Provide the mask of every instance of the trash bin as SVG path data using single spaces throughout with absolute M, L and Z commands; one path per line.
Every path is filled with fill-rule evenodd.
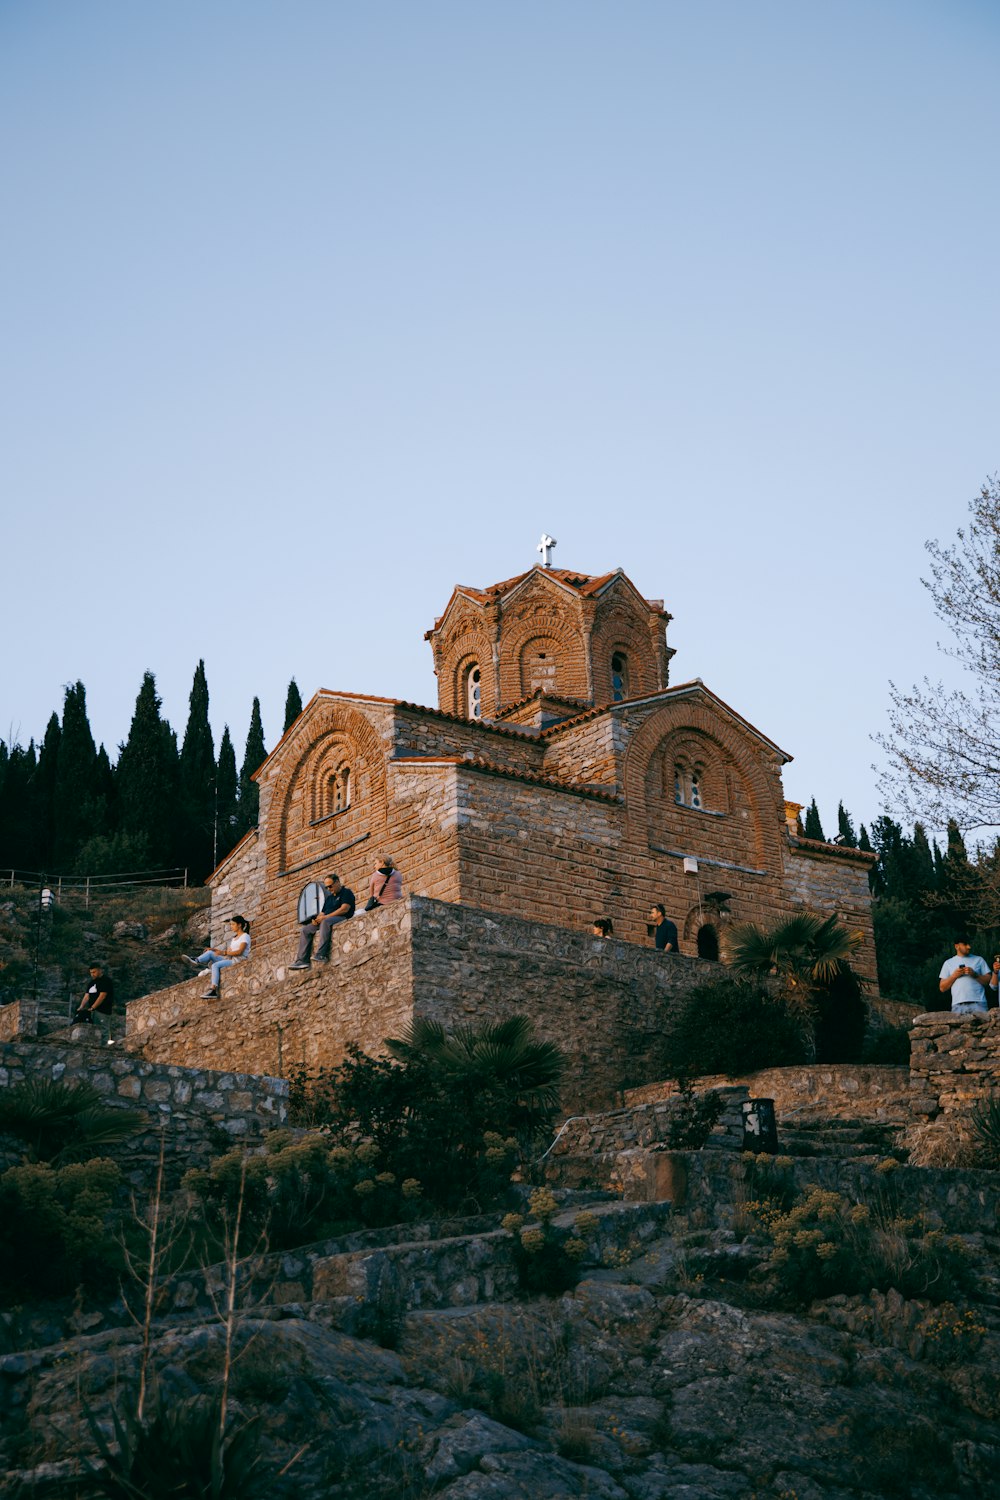
M 775 1108 L 773 1099 L 767 1098 L 745 1100 L 741 1105 L 743 1124 L 742 1150 L 760 1153 L 777 1154 L 778 1145 Z

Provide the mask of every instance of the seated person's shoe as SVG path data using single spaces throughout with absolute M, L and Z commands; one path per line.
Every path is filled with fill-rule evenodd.
M 182 960 L 197 969 L 200 968 L 200 961 L 196 958 L 186 955 L 182 955 Z
M 201 998 L 218 998 L 219 991 L 216 987 L 211 987 L 203 993 Z
M 305 970 L 311 967 L 311 961 L 299 961 L 301 962 L 296 962 L 288 966 L 290 970 Z

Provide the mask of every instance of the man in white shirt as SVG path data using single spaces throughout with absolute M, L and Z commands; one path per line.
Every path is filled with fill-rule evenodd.
M 988 1007 L 986 988 L 990 983 L 991 971 L 983 958 L 972 954 L 970 942 L 964 937 L 955 941 L 955 956 L 946 960 L 941 969 L 939 988 L 942 993 L 951 993 L 951 1009 L 953 1014 L 967 1014 L 986 1011 Z

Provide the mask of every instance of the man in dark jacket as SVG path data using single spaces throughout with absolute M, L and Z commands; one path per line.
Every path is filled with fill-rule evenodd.
M 326 962 L 330 957 L 332 929 L 336 925 L 353 917 L 355 909 L 355 897 L 353 892 L 341 882 L 337 874 L 329 874 L 325 879 L 326 894 L 321 911 L 315 917 L 300 926 L 301 937 L 295 962 L 288 967 L 293 970 L 310 968 L 314 940 L 319 935 L 319 944 L 315 954 L 317 961 Z

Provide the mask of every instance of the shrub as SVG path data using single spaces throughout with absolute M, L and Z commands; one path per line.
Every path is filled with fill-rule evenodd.
M 791 1065 L 805 1060 L 807 1051 L 798 1021 L 782 1001 L 773 997 L 758 985 L 731 976 L 699 986 L 672 1001 L 663 1029 L 664 1064 L 669 1076 L 685 1078 L 713 1074 L 740 1075 L 767 1067 Z
M 923 1297 L 935 1302 L 945 1301 L 970 1285 L 972 1272 L 969 1251 L 962 1240 L 934 1231 L 922 1233 L 919 1223 L 893 1215 L 887 1200 L 876 1205 L 876 1212 L 833 1191 L 810 1186 L 786 1213 L 771 1204 L 757 1209 L 756 1219 L 773 1246 L 768 1266 L 780 1290 L 795 1304 L 806 1304 L 817 1298 L 893 1288 L 905 1297 Z
M 521 1290 L 528 1296 L 558 1296 L 576 1286 L 580 1279 L 580 1262 L 587 1249 L 586 1236 L 597 1227 L 597 1219 L 585 1212 L 577 1215 L 573 1232 L 554 1226 L 553 1219 L 558 1207 L 555 1198 L 547 1188 L 539 1187 L 530 1194 L 529 1211 L 535 1221 L 527 1225 L 520 1214 L 508 1214 L 503 1221 L 503 1226 L 514 1239 L 514 1257 Z
M 92 1086 L 85 1082 L 73 1083 L 43 1078 L 30 1078 L 0 1092 L 0 1130 L 23 1140 L 32 1159 L 57 1162 L 90 1157 L 133 1136 L 145 1123 L 144 1116 L 132 1109 L 109 1106 Z
M 379 1152 L 368 1142 L 352 1148 L 333 1146 L 319 1133 L 296 1140 L 281 1130 L 267 1137 L 264 1154 L 247 1156 L 239 1147 L 214 1160 L 207 1169 L 194 1169 L 185 1175 L 184 1184 L 204 1205 L 210 1231 L 218 1236 L 233 1221 L 242 1192 L 242 1226 L 246 1244 L 265 1239 L 271 1249 L 288 1248 L 352 1228 L 390 1224 L 414 1217 L 420 1206 L 420 1184 L 413 1179 L 400 1182 L 396 1174 L 378 1170 Z
M 723 1111 L 723 1098 L 718 1092 L 712 1091 L 698 1095 L 685 1086 L 679 1095 L 670 1102 L 672 1106 L 666 1129 L 665 1144 L 672 1149 L 701 1149 Z
M 113 1162 L 99 1159 L 57 1167 L 41 1162 L 10 1168 L 0 1176 L 0 1293 L 7 1302 L 16 1302 L 21 1294 L 62 1295 L 80 1285 L 104 1286 L 112 1282 L 121 1265 L 115 1236 L 119 1223 L 118 1205 L 121 1174 Z
M 248 1500 L 271 1493 L 274 1481 L 266 1479 L 258 1450 L 257 1418 L 223 1436 L 219 1399 L 195 1396 L 170 1405 L 159 1403 L 147 1421 L 112 1414 L 116 1445 L 113 1450 L 91 1416 L 90 1425 L 105 1467 L 91 1470 L 98 1491 L 114 1500 L 166 1500 L 185 1495 L 195 1500 Z
M 354 1048 L 343 1064 L 311 1079 L 300 1072 L 293 1081 L 294 1119 L 326 1126 L 345 1143 L 360 1139 L 372 1145 L 374 1174 L 391 1173 L 400 1182 L 417 1179 L 427 1200 L 442 1211 L 476 1210 L 496 1203 L 504 1194 L 516 1159 L 530 1157 L 556 1111 L 563 1056 L 550 1044 L 536 1040 L 526 1018 L 515 1017 L 480 1027 L 460 1027 L 450 1034 L 431 1022 L 418 1023 L 408 1037 L 387 1042 L 392 1058 L 373 1058 Z
M 897 1065 L 908 1065 L 910 1058 L 910 1033 L 907 1027 L 881 1027 L 866 1038 L 863 1050 L 863 1061 L 870 1064 Z
M 1000 1094 L 994 1093 L 977 1100 L 971 1112 L 972 1141 L 977 1165 L 989 1169 L 1000 1169 Z

